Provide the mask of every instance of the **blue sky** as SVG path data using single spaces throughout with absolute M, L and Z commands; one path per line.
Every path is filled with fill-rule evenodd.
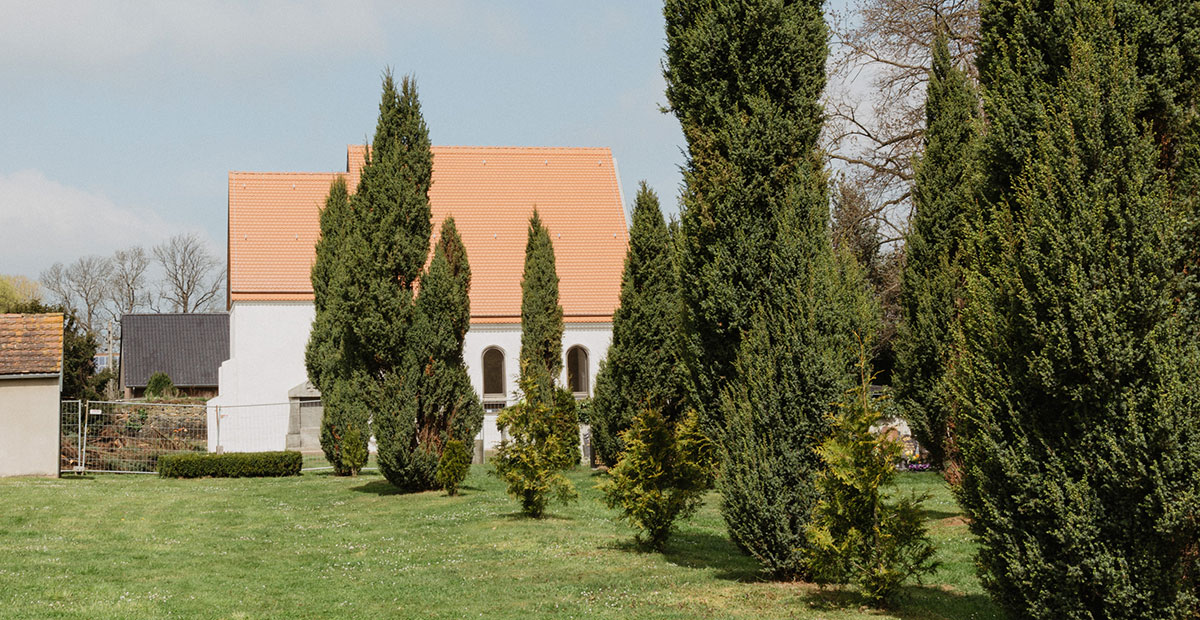
M 638 180 L 647 179 L 669 213 L 676 210 L 683 142 L 677 121 L 657 109 L 666 102 L 660 64 L 664 42 L 661 3 L 650 0 L 587 2 L 496 2 L 442 0 L 374 3 L 99 2 L 9 3 L 0 26 L 0 97 L 0 272 L 34 277 L 50 264 L 139 244 L 149 247 L 178 232 L 199 231 L 224 259 L 228 170 L 328 171 L 345 169 L 345 147 L 374 133 L 382 68 L 416 75 L 424 113 L 435 145 L 609 146 L 615 152 L 627 201 L 632 199 Z

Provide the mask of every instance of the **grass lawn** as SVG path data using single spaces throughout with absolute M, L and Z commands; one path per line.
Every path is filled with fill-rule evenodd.
M 641 552 L 631 544 L 632 533 L 598 502 L 594 474 L 580 469 L 571 475 L 582 497 L 569 507 L 552 506 L 548 519 L 526 520 L 483 466 L 475 466 L 461 497 L 451 498 L 438 493 L 400 494 L 375 472 L 351 479 L 319 472 L 288 479 L 238 479 L 168 480 L 147 476 L 98 475 L 85 478 L 0 480 L 0 618 L 387 618 L 809 618 L 814 619 L 893 618 L 926 620 L 1000 617 L 977 584 L 971 562 L 973 546 L 952 499 L 936 474 L 902 474 L 902 487 L 932 492 L 926 508 L 943 567 L 924 587 L 908 587 L 899 606 L 887 613 L 865 609 L 854 592 L 759 581 L 753 560 L 739 554 L 727 537 L 713 495 L 698 515 L 682 525 L 665 554 Z

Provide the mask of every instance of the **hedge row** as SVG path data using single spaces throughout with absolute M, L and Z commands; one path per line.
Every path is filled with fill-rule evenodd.
M 158 474 L 163 477 L 186 478 L 213 477 L 274 477 L 299 475 L 302 467 L 302 454 L 294 451 L 277 451 L 271 452 L 208 454 L 187 453 L 181 454 L 163 455 L 158 458 Z

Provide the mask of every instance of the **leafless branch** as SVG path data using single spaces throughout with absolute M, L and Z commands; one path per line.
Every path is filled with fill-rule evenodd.
M 170 311 L 187 313 L 211 309 L 221 292 L 224 281 L 219 262 L 206 248 L 197 234 L 190 233 L 177 235 L 153 248 L 153 254 L 163 270 L 163 279 L 161 283 L 161 300 Z
M 122 315 L 135 312 L 149 307 L 151 302 L 148 287 L 148 270 L 150 262 L 145 250 L 139 245 L 130 248 L 116 251 L 111 258 L 112 274 L 109 280 L 108 297 L 110 314 L 114 320 L 119 320 Z

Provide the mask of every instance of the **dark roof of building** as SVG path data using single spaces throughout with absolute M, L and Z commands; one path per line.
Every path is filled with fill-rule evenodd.
M 218 386 L 218 368 L 229 356 L 229 315 L 224 313 L 203 314 L 191 313 L 187 314 L 126 314 L 121 319 L 121 352 L 123 384 L 130 387 L 145 387 L 153 374 L 164 371 L 176 386 Z
M 63 327 L 64 315 L 59 313 L 47 314 L 0 314 L 0 375 L 33 375 L 59 373 L 62 369 L 63 347 Z

